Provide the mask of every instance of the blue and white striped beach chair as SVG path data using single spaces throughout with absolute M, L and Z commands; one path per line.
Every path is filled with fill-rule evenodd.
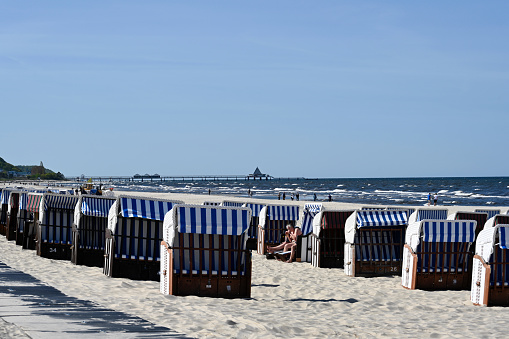
M 353 276 L 363 276 L 394 275 L 401 274 L 401 262 L 402 258 L 405 232 L 407 225 L 407 218 L 406 211 L 396 210 L 373 210 L 369 211 L 361 210 L 350 215 L 346 221 L 345 232 L 344 269 L 346 275 Z
M 29 249 L 36 250 L 37 225 L 41 209 L 40 205 L 42 201 L 43 195 L 42 193 L 28 193 L 27 198 L 27 204 L 26 208 L 27 212 L 27 217 L 24 222 L 23 240 L 22 247 L 24 249 Z
M 0 204 L 0 235 L 6 235 L 6 229 L 7 219 L 9 200 L 12 189 L 6 188 L 5 188 L 1 191 Z
M 296 261 L 308 262 L 312 263 L 312 244 L 313 222 L 314 217 L 323 209 L 323 203 L 306 203 L 304 206 L 302 220 L 299 226 L 300 226 L 303 235 L 299 237 L 298 242 L 296 257 Z
M 501 214 L 501 210 L 499 209 L 475 209 L 475 212 L 482 213 L 487 213 L 489 219 L 496 215 Z
M 320 267 L 331 268 L 336 267 L 343 268 L 344 264 L 345 234 L 345 229 L 346 221 L 355 210 L 334 210 L 323 208 L 313 219 L 313 228 L 311 238 L 311 245 L 312 258 L 311 262 L 314 267 Z
M 17 190 L 12 190 L 9 198 L 6 227 L 6 239 L 10 241 L 11 240 L 16 240 L 16 233 L 17 223 L 19 208 L 19 203 L 20 195 L 21 191 Z
M 470 247 L 475 240 L 475 233 L 478 222 L 471 220 L 425 220 L 409 225 L 406 233 L 403 263 L 402 286 L 408 289 L 424 289 L 428 290 L 449 289 L 469 289 L 471 278 L 471 264 L 472 256 Z
M 448 209 L 444 208 L 435 208 L 425 207 L 423 208 L 417 208 L 408 218 L 408 223 L 409 225 L 416 222 L 427 219 L 440 220 L 444 220 L 448 218 Z
M 104 263 L 105 242 L 106 240 L 105 235 L 108 223 L 108 217 L 109 211 L 115 201 L 115 197 L 106 197 L 94 195 L 81 195 L 75 207 L 73 229 L 73 245 L 72 249 L 71 262 L 78 265 L 83 265 L 99 267 L 103 267 Z
M 261 210 L 267 205 L 263 204 L 247 203 L 242 206 L 242 207 L 246 207 L 250 208 L 252 213 L 251 224 L 249 228 L 248 234 L 249 238 L 256 239 L 257 239 L 259 220 Z
M 18 212 L 16 226 L 16 244 L 22 246 L 23 244 L 24 233 L 26 229 L 26 222 L 29 218 L 30 214 L 27 210 L 28 200 L 28 192 L 20 192 L 19 201 Z
M 164 221 L 164 239 L 161 243 L 161 272 L 160 289 L 163 294 L 180 295 L 191 295 L 215 297 L 250 297 L 251 281 L 251 252 L 245 247 L 248 237 L 247 232 L 250 224 L 251 212 L 250 208 L 204 206 L 198 205 L 176 205 L 171 211 L 166 214 Z
M 286 226 L 289 225 L 296 226 L 297 222 L 299 219 L 299 206 L 293 205 L 268 205 L 263 207 L 260 212 L 257 241 L 258 245 L 258 254 L 265 254 L 267 246 L 274 246 L 279 245 L 282 241 L 286 230 Z
M 490 306 L 509 306 L 509 255 L 508 251 L 509 245 L 509 224 L 497 224 L 496 226 L 486 228 L 480 232 L 476 244 L 475 255 L 473 261 L 471 288 L 471 300 L 475 305 Z
M 164 215 L 175 205 L 183 202 L 177 201 L 128 196 L 119 196 L 110 209 L 108 217 L 108 228 L 106 232 L 105 259 L 103 273 L 111 277 L 119 277 L 137 280 L 150 280 L 159 281 L 160 259 L 160 244 L 162 237 Z
M 42 197 L 40 204 L 40 208 L 39 221 L 37 222 L 36 239 L 36 247 L 37 255 L 47 258 L 65 260 L 70 260 L 71 256 L 72 234 L 72 225 L 74 221 L 74 210 L 78 200 L 78 196 L 53 193 L 45 193 Z
M 450 214 L 448 217 L 449 220 L 474 220 L 477 222 L 476 233 L 476 238 L 479 233 L 484 227 L 489 217 L 487 212 L 482 212 L 478 211 L 474 212 L 466 211 L 457 211 L 457 212 Z M 475 248 L 475 242 L 471 247 L 472 255 L 474 254 Z
M 228 201 L 224 200 L 220 205 L 220 206 L 229 207 L 242 207 L 245 203 L 246 202 L 232 201 Z

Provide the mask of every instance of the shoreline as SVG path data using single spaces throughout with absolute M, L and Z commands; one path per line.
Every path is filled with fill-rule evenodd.
M 202 338 L 239 337 L 244 338 L 308 337 L 357 336 L 364 337 L 405 336 L 421 337 L 482 336 L 506 333 L 506 320 L 509 315 L 509 308 L 499 307 L 484 308 L 473 306 L 469 299 L 470 291 L 439 291 L 407 290 L 401 287 L 401 276 L 387 276 L 371 278 L 347 277 L 341 268 L 316 268 L 305 262 L 287 264 L 253 253 L 252 297 L 248 299 L 223 299 L 217 298 L 164 296 L 159 291 L 159 283 L 151 281 L 136 281 L 120 278 L 110 278 L 104 275 L 101 268 L 74 265 L 67 261 L 52 260 L 36 256 L 35 251 L 25 250 L 0 236 L 1 261 L 13 268 L 28 274 L 72 297 L 91 301 L 101 306 L 142 318 L 156 325 L 166 327 L 184 335 Z M 114 191 L 115 196 L 120 194 L 181 200 L 189 204 L 200 204 L 204 201 L 250 201 L 258 203 L 303 205 L 309 201 L 283 201 L 215 195 L 121 191 Z M 367 204 L 354 204 L 335 202 L 323 202 L 324 206 L 345 209 L 359 208 Z M 474 211 L 475 206 L 447 206 L 450 214 L 456 211 Z M 20 329 L 8 324 L 4 326 L 0 324 L 4 328 Z M 502 213 L 506 212 L 508 207 L 502 207 Z M 291 322 L 286 321 L 289 314 Z

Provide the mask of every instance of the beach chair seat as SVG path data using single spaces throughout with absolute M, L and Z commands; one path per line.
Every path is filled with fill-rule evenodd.
M 471 300 L 475 305 L 490 306 L 509 306 L 509 255 L 508 251 L 509 245 L 509 224 L 498 224 L 491 227 L 486 228 L 480 232 L 476 244 L 475 255 L 473 261 L 471 288 Z
M 286 225 L 296 226 L 296 224 L 299 219 L 299 206 L 293 205 L 268 205 L 263 207 L 260 212 L 257 238 L 258 246 L 257 254 L 265 254 L 267 246 L 275 246 L 280 244 L 286 230 Z
M 232 298 L 239 297 L 250 297 L 251 283 L 251 253 L 246 246 L 248 238 L 247 232 L 250 224 L 251 212 L 249 208 L 205 206 L 195 205 L 176 205 L 171 211 L 166 214 L 164 222 L 164 239 L 161 243 L 161 270 L 160 289 L 163 294 L 180 295 L 189 295 Z
M 409 225 L 405 237 L 405 242 L 403 258 L 402 286 L 408 289 L 423 289 L 428 290 L 451 289 L 467 289 L 471 279 L 471 263 L 472 253 L 470 248 L 475 239 L 475 235 L 477 224 L 476 220 L 441 220 L 423 220 Z
M 74 221 L 72 228 L 73 243 L 71 257 L 71 261 L 73 264 L 99 267 L 103 267 L 104 263 L 104 256 L 106 237 L 106 231 L 108 224 L 108 217 L 109 211 L 116 199 L 112 197 L 92 196 L 82 195 L 76 205 L 74 213 Z
M 311 262 L 314 267 L 331 268 L 344 268 L 345 233 L 345 226 L 347 218 L 355 211 L 351 210 L 347 211 L 329 210 L 324 209 L 313 218 L 313 232 L 311 236 L 312 242 L 312 260 Z
M 112 205 L 108 214 L 108 227 L 105 234 L 104 262 L 103 273 L 108 276 L 126 278 L 134 280 L 148 280 L 159 281 L 160 265 L 160 243 L 162 236 L 164 215 L 176 204 L 183 203 L 179 201 L 172 201 L 168 200 L 127 196 L 119 196 Z
M 345 274 L 352 276 L 364 276 L 397 275 L 401 274 L 401 267 L 405 233 L 408 218 L 405 210 L 360 210 L 350 215 L 346 222 L 345 231 L 345 249 L 344 262 Z
M 74 221 L 74 210 L 78 200 L 78 196 L 54 193 L 44 193 L 40 205 L 40 214 L 36 226 L 36 252 L 39 256 L 52 259 L 63 260 L 71 260 L 72 233 L 72 225 Z

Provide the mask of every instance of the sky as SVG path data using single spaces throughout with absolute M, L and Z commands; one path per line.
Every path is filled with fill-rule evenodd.
M 43 161 L 44 166 L 67 176 L 107 176 L 143 174 L 178 175 L 249 174 L 258 166 L 262 172 L 278 177 L 346 178 L 474 176 L 508 176 L 509 163 L 507 133 L 509 126 L 509 2 L 505 1 L 283 1 L 93 1 L 26 1 L 0 1 L 0 157 L 15 165 L 35 165 Z

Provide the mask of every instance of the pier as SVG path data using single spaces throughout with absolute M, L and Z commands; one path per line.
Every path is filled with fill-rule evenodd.
M 84 176 L 79 178 L 75 177 L 68 177 L 67 180 L 85 182 L 89 180 L 93 182 L 155 182 L 178 181 L 236 181 L 243 180 L 247 181 L 254 180 L 252 181 L 261 180 L 277 180 L 281 178 L 275 178 L 271 176 L 255 177 L 248 175 L 192 175 L 170 176 L 158 176 L 150 175 L 146 176 L 139 175 L 135 176 Z M 295 179 L 305 179 L 303 178 L 292 178 Z M 284 179 L 290 179 L 289 177 Z

